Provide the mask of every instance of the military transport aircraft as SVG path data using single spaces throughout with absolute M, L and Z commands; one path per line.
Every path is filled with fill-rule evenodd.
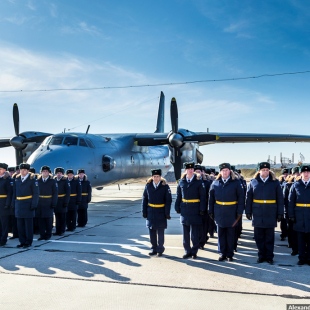
M 145 180 L 150 174 L 151 168 L 161 168 L 164 176 L 173 165 L 176 179 L 180 178 L 183 163 L 187 161 L 194 161 L 201 164 L 204 156 L 199 150 L 199 146 L 216 143 L 268 142 L 310 142 L 310 136 L 304 135 L 280 134 L 236 133 L 194 132 L 178 127 L 178 112 L 176 99 L 172 97 L 170 111 L 172 131 L 164 133 L 164 105 L 165 97 L 161 91 L 158 111 L 156 132 L 152 133 L 97 134 L 81 133 L 63 133 L 55 134 L 40 132 L 27 132 L 19 133 L 19 115 L 17 103 L 13 107 L 13 119 L 16 136 L 11 139 L 7 138 L 0 139 L 0 147 L 14 146 L 16 153 L 16 163 L 27 162 L 38 171 L 42 165 L 48 165 L 53 169 L 60 166 L 66 169 L 85 169 L 89 179 L 94 187 L 101 190 L 104 185 L 130 183 L 138 180 Z

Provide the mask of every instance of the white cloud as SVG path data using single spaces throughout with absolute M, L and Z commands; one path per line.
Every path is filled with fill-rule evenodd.
M 37 11 L 35 10 L 37 9 L 34 3 L 34 1 L 30 0 L 28 0 L 27 5 L 28 8 L 33 11 Z
M 248 22 L 243 20 L 244 21 L 239 21 L 234 23 L 230 23 L 229 26 L 225 27 L 223 30 L 224 32 L 234 34 L 239 38 L 250 39 L 254 38 L 253 37 L 252 35 L 248 33 Z
M 82 21 L 77 24 L 72 26 L 67 25 L 62 27 L 61 30 L 62 33 L 67 34 L 78 34 L 82 33 L 87 34 L 93 36 L 99 36 L 105 39 L 107 39 L 107 37 L 104 37 L 100 30 L 96 26 L 90 25 L 83 21 Z
M 4 20 L 10 23 L 17 25 L 22 25 L 28 21 L 30 20 L 30 18 L 20 14 L 17 14 L 4 18 Z
M 58 17 L 58 11 L 57 7 L 54 3 L 50 3 L 49 6 L 50 15 L 54 18 Z
M 85 22 L 81 22 L 80 21 L 79 26 L 82 31 L 83 32 L 88 33 L 92 35 L 99 35 L 100 33 L 96 26 L 89 25 Z

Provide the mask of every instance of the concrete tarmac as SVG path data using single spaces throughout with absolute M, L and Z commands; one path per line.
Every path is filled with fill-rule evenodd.
M 210 238 L 204 250 L 199 250 L 197 259 L 182 260 L 184 252 L 182 244 L 182 227 L 172 205 L 171 219 L 165 234 L 165 254 L 161 257 L 149 257 L 150 248 L 148 232 L 141 214 L 141 198 L 144 185 L 132 185 L 110 186 L 100 191 L 94 190 L 92 202 L 89 206 L 89 220 L 87 226 L 61 236 L 54 236 L 48 241 L 37 241 L 37 234 L 30 249 L 17 249 L 18 240 L 8 240 L 7 246 L 0 248 L 0 309 L 131 309 L 286 309 L 287 304 L 310 304 L 310 265 L 297 266 L 298 257 L 290 255 L 291 249 L 287 248 L 287 241 L 280 241 L 278 228 L 276 233 L 274 265 L 256 263 L 257 253 L 250 221 L 243 218 L 243 232 L 233 262 L 218 262 L 217 238 Z M 174 194 L 176 185 L 171 185 Z

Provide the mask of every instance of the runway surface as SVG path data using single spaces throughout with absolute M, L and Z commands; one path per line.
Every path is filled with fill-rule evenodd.
M 290 255 L 291 250 L 287 246 L 287 242 L 281 241 L 277 229 L 274 265 L 256 263 L 257 255 L 251 223 L 243 217 L 243 233 L 233 262 L 218 262 L 217 238 L 209 239 L 205 250 L 199 250 L 197 259 L 185 260 L 181 258 L 184 253 L 182 245 L 182 227 L 172 205 L 172 218 L 168 223 L 165 244 L 166 249 L 163 257 L 149 257 L 150 248 L 148 230 L 141 215 L 141 198 L 144 185 L 131 185 L 111 186 L 100 191 L 94 190 L 93 200 L 89 207 L 89 220 L 86 228 L 77 228 L 75 232 L 66 233 L 63 237 L 53 237 L 48 241 L 37 241 L 37 234 L 30 249 L 17 249 L 18 240 L 9 240 L 5 247 L 0 248 L 0 303 L 1 309 L 117 309 L 284 309 L 288 303 L 309 304 L 310 292 L 310 265 L 297 266 L 298 258 Z M 172 192 L 175 193 L 175 185 L 171 185 Z

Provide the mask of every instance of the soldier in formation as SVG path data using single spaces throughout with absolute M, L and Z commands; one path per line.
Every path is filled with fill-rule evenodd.
M 301 179 L 300 178 L 294 182 L 290 189 L 288 200 L 288 212 L 289 220 L 293 225 L 293 229 L 297 232 L 298 242 L 298 251 L 299 257 L 298 265 L 302 265 L 306 264 L 310 265 L 310 164 L 303 164 L 300 168 Z
M 37 179 L 39 187 L 39 192 L 40 192 L 38 205 L 37 209 L 37 213 L 39 228 L 40 238 L 39 236 L 38 240 L 48 240 L 52 237 L 53 219 L 53 213 L 55 208 L 57 204 L 58 194 L 58 189 L 57 184 L 51 173 L 51 170 L 49 166 L 42 166 L 41 170 L 41 174 L 39 175 Z
M 183 245 L 185 252 L 182 258 L 186 259 L 191 257 L 195 259 L 199 248 L 200 234 L 201 228 L 203 221 L 203 217 L 206 211 L 206 192 L 204 184 L 200 175 L 194 173 L 195 162 L 189 162 L 184 164 L 186 172 L 182 175 L 177 187 L 177 192 L 175 204 L 175 211 L 180 215 L 180 219 L 183 229 Z
M 78 207 L 81 203 L 81 197 L 82 191 L 81 184 L 78 177 L 74 175 L 74 171 L 72 169 L 68 169 L 66 172 L 67 178 L 68 184 L 69 182 L 70 192 L 70 198 L 68 204 L 67 210 L 66 221 L 67 231 L 71 231 L 71 232 L 75 231 L 76 227 L 77 219 L 77 213 Z
M 244 195 L 244 191 L 239 181 L 231 170 L 231 167 L 229 163 L 223 163 L 219 165 L 220 172 L 211 185 L 209 195 L 209 202 L 208 211 L 210 215 L 215 221 L 217 225 L 219 261 L 223 261 L 227 259 L 233 262 L 235 238 L 235 227 L 242 215 L 244 210 L 244 204 L 245 200 Z
M 12 198 L 13 188 L 11 181 L 10 175 L 7 171 L 8 165 L 4 163 L 0 163 L 0 246 L 5 246 L 7 242 L 8 235 L 9 229 L 9 225 L 11 205 Z
M 13 195 L 12 204 L 15 209 L 15 215 L 17 219 L 17 225 L 20 244 L 16 246 L 19 248 L 27 248 L 31 246 L 33 241 L 33 219 L 35 215 L 35 210 L 37 206 L 39 198 L 39 190 L 37 181 L 34 174 L 29 172 L 30 166 L 29 164 L 20 164 L 20 173 L 16 176 L 13 188 Z
M 165 179 L 160 175 L 162 174 L 161 169 L 151 169 L 152 176 L 148 180 L 143 193 L 142 202 L 142 214 L 146 221 L 146 226 L 148 227 L 149 231 L 151 247 L 152 251 L 148 254 L 152 256 L 156 255 L 160 257 L 163 253 L 165 249 L 164 244 L 164 231 L 167 227 L 167 220 L 171 220 L 170 211 L 171 207 L 172 199 L 170 188 Z
M 54 171 L 55 176 L 54 178 L 56 182 L 58 190 L 58 196 L 57 203 L 54 209 L 56 226 L 56 231 L 52 234 L 60 236 L 64 235 L 66 227 L 66 217 L 67 209 L 70 198 L 71 189 L 70 188 L 70 184 L 67 179 L 67 178 L 64 174 L 65 170 L 61 167 L 57 167 Z
M 277 180 L 274 174 L 270 169 L 270 164 L 267 162 L 262 162 L 258 164 L 258 170 L 249 184 L 247 190 L 245 211 L 247 219 L 252 220 L 252 224 L 254 228 L 254 237 L 258 250 L 258 257 L 257 262 L 261 263 L 265 261 L 273 265 L 274 251 L 274 243 L 275 227 L 277 227 L 277 221 L 279 222 L 283 219 L 284 209 L 284 202 L 283 195 L 279 180 Z
M 88 204 L 90 203 L 92 194 L 92 189 L 90 181 L 88 179 L 84 169 L 79 169 L 77 172 L 78 177 L 81 185 L 81 192 L 82 190 L 81 197 L 81 202 L 78 206 L 77 215 L 77 226 L 79 227 L 83 227 L 87 224 L 88 218 L 87 210 L 88 208 Z

